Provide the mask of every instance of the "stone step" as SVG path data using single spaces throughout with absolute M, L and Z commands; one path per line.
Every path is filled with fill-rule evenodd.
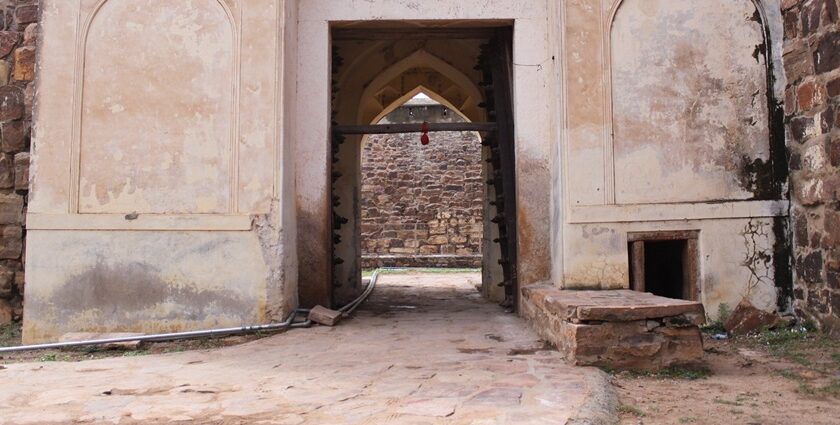
M 627 290 L 562 290 L 547 283 L 523 288 L 523 314 L 541 336 L 556 346 L 571 363 L 622 369 L 654 369 L 678 365 L 696 364 L 703 359 L 702 339 L 699 327 L 705 320 L 703 305 L 699 302 L 671 299 L 650 294 Z

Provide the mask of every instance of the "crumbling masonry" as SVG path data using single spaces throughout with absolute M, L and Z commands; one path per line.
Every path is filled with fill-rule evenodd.
M 1 29 L 0 34 L 0 141 L 0 221 L 0 325 L 23 318 L 24 276 L 25 214 L 29 185 L 29 167 L 30 133 L 34 92 L 35 62 L 39 12 L 37 0 L 3 0 L 0 4 Z
M 789 137 L 792 201 L 793 236 L 795 273 L 794 306 L 797 315 L 814 320 L 829 331 L 840 336 L 840 9 L 836 0 L 785 0 L 783 4 L 785 27 L 785 46 L 784 61 L 787 78 L 785 107 Z

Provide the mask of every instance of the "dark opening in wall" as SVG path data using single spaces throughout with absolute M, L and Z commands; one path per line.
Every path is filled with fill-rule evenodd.
M 628 235 L 628 245 L 630 256 L 631 289 L 652 294 L 675 299 L 698 300 L 699 296 L 697 284 L 698 266 L 697 231 L 678 231 L 676 232 L 656 232 L 632 233 Z

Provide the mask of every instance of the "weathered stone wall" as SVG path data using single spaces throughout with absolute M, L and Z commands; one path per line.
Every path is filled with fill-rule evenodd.
M 785 0 L 782 5 L 785 19 L 785 45 L 784 63 L 787 76 L 786 109 L 789 136 L 794 240 L 795 274 L 794 307 L 798 315 L 814 319 L 828 331 L 840 334 L 840 201 L 840 97 L 840 8 L 835 0 Z
M 420 144 L 420 134 L 379 135 L 370 137 L 362 147 L 362 225 L 363 267 L 393 266 L 406 267 L 479 267 L 481 262 L 481 243 L 483 235 L 482 204 L 484 193 L 482 178 L 482 157 L 480 137 L 476 133 L 464 132 L 430 133 L 431 143 L 425 147 Z M 459 116 L 441 105 L 403 106 L 387 116 L 383 122 L 447 122 L 464 121 Z
M 0 36 L 0 325 L 21 319 L 24 289 L 23 254 L 25 227 L 24 213 L 28 196 L 30 134 L 34 86 L 36 43 L 38 32 L 39 0 L 1 0 L 0 5 L 2 16 Z

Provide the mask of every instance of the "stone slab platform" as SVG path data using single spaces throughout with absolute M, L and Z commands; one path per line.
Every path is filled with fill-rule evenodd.
M 703 358 L 702 339 L 699 328 L 705 319 L 702 303 L 668 298 L 627 290 L 562 290 L 549 284 L 541 284 L 523 288 L 523 313 L 541 336 L 557 346 L 569 362 L 576 364 L 628 369 L 653 369 L 670 366 L 697 363 Z

